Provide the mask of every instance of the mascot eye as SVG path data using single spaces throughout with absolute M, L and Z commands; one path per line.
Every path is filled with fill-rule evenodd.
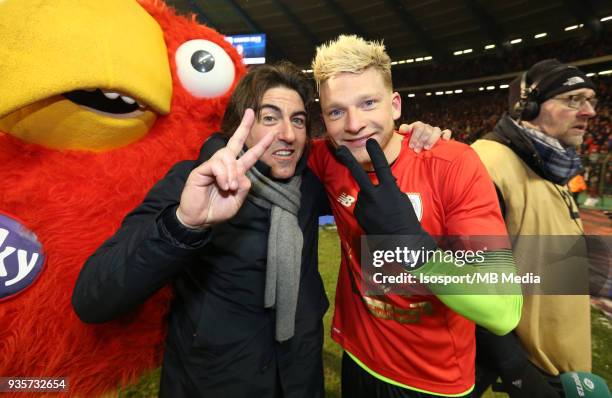
M 211 98 L 225 94 L 229 89 L 234 81 L 235 73 L 234 65 L 228 54 L 218 45 L 207 40 L 198 39 L 185 42 L 177 49 L 175 56 L 178 77 L 186 90 L 194 96 L 200 98 Z
M 204 73 L 208 72 L 214 68 L 215 62 L 215 58 L 208 52 L 204 50 L 199 50 L 192 54 L 191 63 L 194 69 L 200 72 Z

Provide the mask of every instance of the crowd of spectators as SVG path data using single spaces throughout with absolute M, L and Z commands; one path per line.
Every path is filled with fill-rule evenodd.
M 470 92 L 460 94 L 423 96 L 422 92 L 417 98 L 403 98 L 402 104 L 403 108 L 402 114 L 406 121 L 418 120 L 452 130 L 454 139 L 464 142 L 470 143 L 492 130 L 499 118 L 508 107 L 507 90 L 498 90 L 494 91 Z
M 612 29 L 608 28 L 597 38 L 571 38 L 561 41 L 546 43 L 536 46 L 517 45 L 507 48 L 504 53 L 499 49 L 485 51 L 484 53 L 467 58 L 452 56 L 440 63 L 434 58 L 433 62 L 422 64 L 408 64 L 395 66 L 393 70 L 394 87 L 399 88 L 403 87 L 418 86 L 429 83 L 455 81 L 465 79 L 497 75 L 525 70 L 538 61 L 548 58 L 556 58 L 565 63 L 604 56 L 612 54 Z
M 585 139 L 580 149 L 580 151 L 583 156 L 583 165 L 585 168 L 585 178 L 589 187 L 589 196 L 594 197 L 612 194 L 612 157 L 610 153 L 612 146 L 612 78 L 595 80 L 598 87 L 598 97 L 600 101 L 597 110 L 597 116 L 590 121 L 589 126 L 589 133 L 585 134 Z

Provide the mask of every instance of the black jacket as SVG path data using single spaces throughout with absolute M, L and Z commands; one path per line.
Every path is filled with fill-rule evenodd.
M 120 229 L 89 258 L 79 276 L 72 298 L 74 310 L 83 321 L 91 323 L 106 322 L 135 309 L 162 286 L 171 281 L 175 294 L 171 307 L 162 370 L 160 397 L 278 397 L 308 397 L 323 397 L 322 345 L 323 341 L 322 317 L 329 306 L 318 269 L 318 215 L 327 212 L 327 200 L 320 182 L 302 163 L 302 203 L 297 217 L 304 236 L 300 285 L 294 338 L 282 343 L 275 342 L 275 311 L 263 307 L 270 210 L 259 207 L 247 199 L 236 216 L 204 233 L 188 231 L 177 222 L 175 212 L 183 186 L 191 170 L 226 143 L 218 134 L 205 143 L 199 160 L 180 162 L 151 190 L 141 205 L 125 218 Z M 258 162 L 256 167 L 266 174 L 270 170 L 265 164 Z

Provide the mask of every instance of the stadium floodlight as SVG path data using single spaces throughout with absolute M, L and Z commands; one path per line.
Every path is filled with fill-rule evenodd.
M 414 61 L 419 62 L 423 61 L 424 58 L 423 57 L 419 57 Z
M 432 60 L 432 56 L 428 56 L 424 57 L 424 60 L 428 61 L 426 60 Z
M 463 51 L 461 50 L 457 51 L 456 51 L 452 54 L 456 56 L 459 55 L 463 54 Z
M 587 77 L 591 77 L 595 75 L 595 73 L 587 73 L 586 75 Z
M 495 86 L 488 86 L 487 85 L 486 90 L 494 90 L 495 88 Z
M 470 48 L 471 49 L 467 49 L 463 50 L 464 55 L 465 54 L 470 53 L 474 50 Z
M 569 31 L 577 29 L 581 26 L 578 25 L 572 25 L 564 28 L 565 31 Z
M 397 62 L 400 64 L 403 64 L 407 62 L 405 60 L 401 60 Z
M 415 95 L 414 93 L 409 93 L 411 94 L 406 95 L 411 98 L 416 96 Z
M 545 32 L 541 33 L 539 33 L 535 35 L 534 36 L 535 40 L 536 39 L 542 38 L 547 36 L 547 33 Z
M 391 65 L 396 65 L 399 63 L 397 61 L 393 61 L 392 60 Z
M 518 39 L 511 40 L 510 43 L 513 44 L 517 44 L 522 42 L 522 39 L 520 38 L 516 38 Z
M 496 47 L 495 44 L 489 44 L 484 47 L 486 49 L 484 50 L 494 49 Z
M 461 89 L 456 89 L 458 90 L 454 90 L 454 93 L 461 93 L 464 91 Z
M 606 70 L 598 72 L 598 75 L 607 75 L 612 74 L 612 70 Z
M 413 63 L 414 61 L 414 59 L 410 58 L 412 59 L 408 59 L 407 58 L 406 63 Z
M 612 15 L 608 16 L 607 16 L 600 19 L 601 22 L 605 22 L 611 20 L 612 20 Z
M 304 73 L 311 73 L 314 71 L 311 69 L 306 69 L 301 71 Z
M 319 98 L 315 98 L 315 102 L 319 102 Z
M 445 94 L 449 95 L 447 94 L 453 94 L 453 91 L 451 90 L 447 90 L 449 91 L 445 91 Z
M 505 89 L 509 87 L 509 85 L 507 84 L 503 84 L 498 87 L 501 89 Z
M 435 95 L 440 96 L 438 95 L 442 95 L 445 93 L 441 91 L 437 91 L 436 93 L 435 91 Z
M 478 87 L 480 88 L 477 90 L 482 91 L 484 90 L 484 87 Z
M 429 96 L 433 95 L 432 94 L 431 92 L 428 92 L 424 95 Z

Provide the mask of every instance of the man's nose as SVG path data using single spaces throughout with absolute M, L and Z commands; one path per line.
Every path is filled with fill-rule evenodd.
M 584 117 L 591 118 L 595 116 L 596 115 L 596 111 L 589 101 L 584 101 L 579 110 L 579 116 Z
M 364 121 L 358 109 L 348 109 L 345 124 L 345 131 L 355 134 L 359 132 L 365 125 Z
M 296 135 L 292 128 L 291 123 L 287 122 L 283 122 L 281 126 L 279 126 L 280 130 L 277 136 L 277 139 L 288 143 L 292 143 L 296 140 Z

